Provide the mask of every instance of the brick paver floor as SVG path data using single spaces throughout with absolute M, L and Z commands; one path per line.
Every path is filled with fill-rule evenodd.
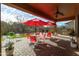
M 50 40 L 46 40 L 42 42 L 46 42 L 42 44 L 38 44 L 34 47 L 36 48 L 32 48 L 29 44 L 30 43 L 28 39 L 24 38 L 17 38 L 16 40 L 18 41 L 14 41 L 14 54 L 13 52 L 14 56 L 75 56 L 79 55 L 79 50 L 75 50 L 70 47 L 70 41 L 65 40 L 61 40 L 57 42 L 54 42 L 56 41 L 52 39 Z M 2 54 L 4 57 L 5 53 L 5 48 L 2 48 Z
M 14 46 L 15 47 L 14 50 L 14 55 L 17 56 L 35 56 L 35 54 L 33 50 L 29 45 L 29 41 L 25 38 L 22 38 L 21 41 L 15 43 Z

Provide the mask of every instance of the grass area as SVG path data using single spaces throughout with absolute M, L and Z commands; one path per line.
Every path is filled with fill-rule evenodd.
M 16 38 L 16 35 L 12 35 L 14 36 L 10 36 L 8 37 L 12 39 Z
M 18 34 L 20 35 L 15 35 L 9 36 L 9 38 L 14 39 L 15 38 L 19 38 L 26 37 L 26 34 Z
M 25 34 L 21 34 L 17 35 L 16 34 L 12 35 L 5 35 L 9 37 L 8 38 L 12 39 L 19 38 L 27 37 L 27 35 Z M 1 41 L 4 41 L 4 38 L 1 37 Z
M 4 41 L 4 40 L 1 36 L 1 42 Z
M 26 34 L 20 34 L 20 37 L 26 37 Z

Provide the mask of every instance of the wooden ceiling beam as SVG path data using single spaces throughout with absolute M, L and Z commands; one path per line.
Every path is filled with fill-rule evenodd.
M 75 20 L 75 16 L 69 16 L 71 17 L 60 18 L 62 19 L 57 19 L 56 22 L 65 21 L 71 20 Z

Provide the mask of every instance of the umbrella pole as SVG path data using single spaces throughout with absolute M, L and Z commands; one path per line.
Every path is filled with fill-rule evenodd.
M 35 31 L 36 34 L 36 27 L 34 25 Z

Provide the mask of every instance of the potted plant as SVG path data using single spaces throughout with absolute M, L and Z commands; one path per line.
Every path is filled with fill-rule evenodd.
M 77 43 L 73 37 L 75 37 L 75 33 L 73 29 L 70 34 L 70 35 L 72 38 L 71 39 L 71 43 L 70 44 L 72 48 L 78 48 Z
M 14 43 L 13 42 L 9 42 L 9 43 L 6 48 L 5 51 L 6 51 L 6 55 L 9 56 L 13 56 L 14 46 L 13 45 Z

